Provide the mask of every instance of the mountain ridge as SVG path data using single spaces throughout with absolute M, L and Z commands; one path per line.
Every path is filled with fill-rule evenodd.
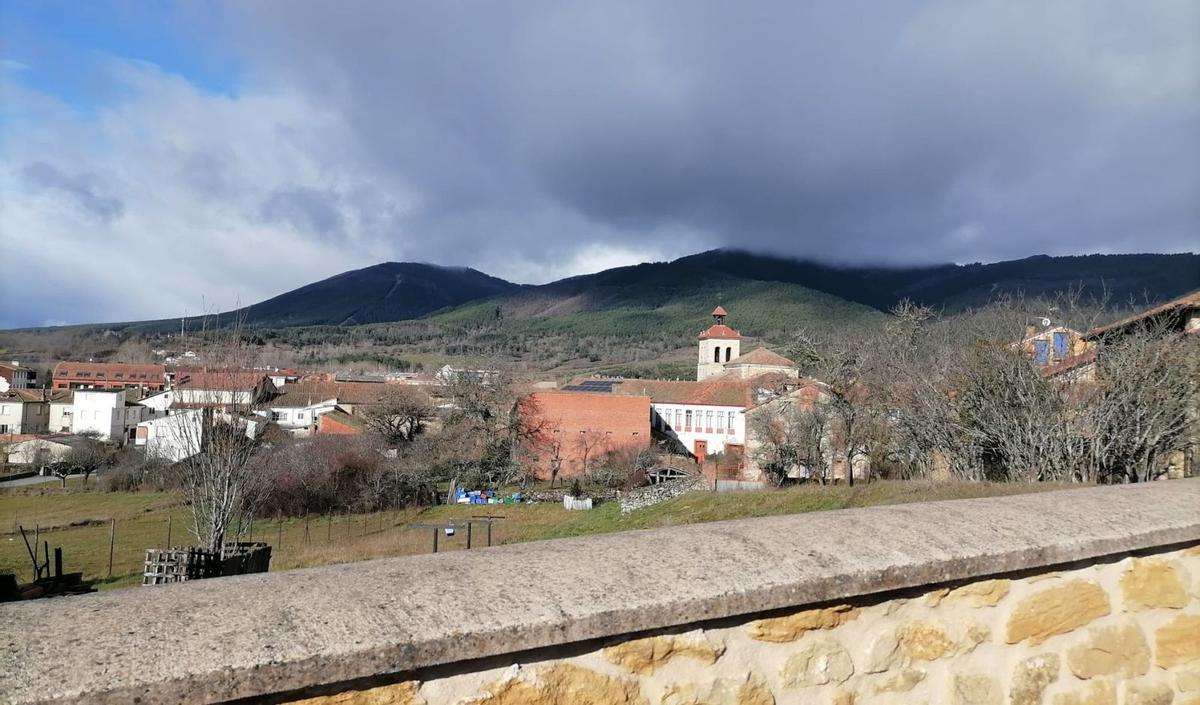
M 471 268 L 408 262 L 386 262 L 343 272 L 234 311 L 207 318 L 206 325 L 228 325 L 240 318 L 248 327 L 347 326 L 428 319 L 453 320 L 476 314 L 480 306 L 511 318 L 544 318 L 623 307 L 653 308 L 685 298 L 690 300 L 709 292 L 711 300 L 719 300 L 723 290 L 734 290 L 751 283 L 786 284 L 885 312 L 904 297 L 950 312 L 984 304 L 996 295 L 1021 293 L 1036 296 L 1082 287 L 1086 295 L 1099 296 L 1106 291 L 1115 302 L 1156 303 L 1200 288 L 1200 255 L 1189 253 L 1167 254 L 1102 254 L 1059 256 L 1039 255 L 996 263 L 940 264 L 910 267 L 842 266 L 734 249 L 716 249 L 662 262 L 647 262 L 578 275 L 539 285 L 516 284 Z M 148 333 L 177 329 L 179 318 L 153 321 L 77 325 L 68 328 L 106 329 Z M 188 329 L 200 327 L 201 316 L 185 320 Z M 792 299 L 805 296 L 801 291 L 789 291 Z

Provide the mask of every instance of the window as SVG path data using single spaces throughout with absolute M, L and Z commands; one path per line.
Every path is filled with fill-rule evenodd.
M 10 412 L 7 405 L 0 405 L 0 415 L 6 415 Z
M 714 350 L 714 363 L 720 363 L 720 347 L 715 347 Z
M 713 425 L 713 411 L 707 411 L 706 414 L 705 429 L 711 429 Z
M 682 428 L 683 423 L 682 410 L 678 409 L 675 409 L 674 414 L 674 428 Z
M 731 411 L 728 414 L 728 428 L 731 433 L 734 431 L 735 425 L 735 412 Z
M 1060 332 L 1055 332 L 1053 335 L 1053 346 L 1055 356 L 1060 359 L 1067 357 L 1068 351 L 1068 339 L 1066 333 Z
M 732 348 L 730 347 L 726 347 L 725 354 L 725 361 L 728 362 L 731 360 L 731 354 Z
M 685 417 L 685 430 L 690 430 L 692 423 L 692 410 L 687 410 Z
M 1049 346 L 1047 340 L 1034 340 L 1035 362 L 1041 366 L 1047 364 L 1049 357 Z
M 723 430 L 724 426 L 724 413 L 718 412 L 716 416 L 716 429 L 718 432 Z

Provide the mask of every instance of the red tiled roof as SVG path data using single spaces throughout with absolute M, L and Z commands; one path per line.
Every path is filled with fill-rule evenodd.
M 148 364 L 104 363 L 63 361 L 55 365 L 52 375 L 55 380 L 63 379 L 72 380 L 91 380 L 102 379 L 110 381 L 119 379 L 129 382 L 150 382 L 162 384 L 164 377 L 164 369 L 163 365 Z
M 613 386 L 616 393 L 649 396 L 654 403 L 666 403 L 746 407 L 752 406 L 752 390 L 748 380 L 735 381 L 717 377 L 700 381 L 638 380 L 625 380 Z
M 793 361 L 763 347 L 758 347 L 752 351 L 741 355 L 725 364 L 733 365 L 740 364 L 791 367 L 796 366 Z
M 364 405 L 381 403 L 388 395 L 398 392 L 398 388 L 411 390 L 411 386 L 362 382 L 301 382 L 284 385 L 278 396 L 270 402 L 270 406 L 278 408 L 289 407 L 301 407 L 333 398 L 340 404 Z M 415 393 L 412 391 L 399 393 Z
M 723 324 L 714 324 L 699 335 L 698 338 L 702 340 L 707 339 L 741 339 L 739 332 Z
M 215 390 L 248 390 L 256 388 L 267 376 L 265 372 L 257 371 L 227 370 L 217 370 L 213 371 L 197 371 L 177 372 L 175 386 L 184 389 Z
M 1120 329 L 1128 327 L 1146 319 L 1177 310 L 1183 310 L 1200 307 L 1200 289 L 1158 306 L 1143 311 L 1112 323 L 1094 328 L 1085 334 L 1084 338 L 1095 338 Z
M 715 317 L 716 316 L 726 316 L 728 315 L 725 310 L 722 306 L 718 305 L 713 311 L 711 315 Z

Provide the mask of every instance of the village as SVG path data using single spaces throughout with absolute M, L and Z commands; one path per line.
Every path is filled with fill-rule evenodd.
M 214 412 L 251 438 L 364 435 L 408 422 L 436 434 L 439 414 L 456 405 L 449 389 L 464 381 L 484 386 L 501 382 L 497 370 L 442 367 L 434 373 L 363 374 L 252 368 L 204 367 L 191 352 L 166 365 L 58 361 L 49 380 L 39 380 L 17 361 L 0 364 L 0 441 L 10 476 L 49 475 L 85 443 L 134 448 L 150 461 L 173 464 L 202 452 Z M 632 464 L 639 453 L 656 452 L 650 478 L 639 476 L 638 481 L 700 477 L 711 490 L 758 489 L 788 481 L 852 482 L 871 478 L 871 453 L 835 437 L 837 424 L 825 423 L 813 457 L 793 458 L 781 469 L 770 451 L 777 450 L 781 409 L 837 409 L 830 399 L 847 391 L 833 388 L 830 381 L 803 375 L 795 361 L 762 346 L 747 350 L 730 314 L 720 305 L 711 312 L 712 323 L 697 334 L 695 380 L 626 379 L 585 376 L 559 383 L 552 380 L 510 381 L 521 417 L 520 454 L 529 477 L 552 483 L 590 476 L 605 459 L 620 456 Z M 1194 293 L 1091 330 L 1075 331 L 1045 318 L 1029 323 L 1023 339 L 1012 343 L 1046 378 L 1095 383 L 1096 362 L 1105 344 L 1152 325 L 1159 334 L 1200 332 L 1200 295 Z M 1164 461 L 1163 476 L 1192 475 L 1193 451 L 1182 447 Z M 385 444 L 407 439 L 385 433 Z M 415 416 L 404 410 L 418 406 Z

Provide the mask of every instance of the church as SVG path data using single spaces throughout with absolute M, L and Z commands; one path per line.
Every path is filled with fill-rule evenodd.
M 726 375 L 742 379 L 747 379 L 766 374 L 778 373 L 793 376 L 797 370 L 794 362 L 761 346 L 745 354 L 741 354 L 741 336 L 738 331 L 725 324 L 727 313 L 723 307 L 717 306 L 711 314 L 714 323 L 699 335 L 699 343 L 697 371 L 697 381 L 702 381 L 709 378 Z

